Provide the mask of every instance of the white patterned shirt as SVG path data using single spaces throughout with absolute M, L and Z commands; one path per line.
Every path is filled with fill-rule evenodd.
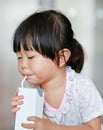
M 69 67 L 67 67 L 66 70 L 66 83 L 65 92 L 61 103 L 59 108 L 58 109 L 51 107 L 45 100 L 44 109 L 44 114 L 45 114 L 54 122 L 58 124 L 65 125 L 78 125 L 89 121 L 97 117 L 102 115 L 103 113 L 103 101 L 100 95 L 92 81 L 83 75 L 78 73 L 77 73 Z

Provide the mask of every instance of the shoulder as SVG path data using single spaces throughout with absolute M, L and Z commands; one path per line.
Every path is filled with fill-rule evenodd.
M 77 89 L 78 87 L 83 89 L 83 87 L 87 87 L 85 88 L 95 86 L 92 80 L 86 76 L 80 73 L 76 73 L 73 69 L 70 68 L 72 67 L 67 67 L 66 69 L 67 75 L 67 79 L 70 83 L 71 80 L 73 87 L 74 85 Z
M 97 88 L 91 79 L 84 75 L 80 73 L 76 73 L 75 71 L 70 68 L 67 68 L 66 73 L 67 71 L 67 76 L 68 80 L 67 78 L 68 82 L 67 80 L 68 83 L 67 83 L 69 87 L 68 86 L 68 91 L 71 90 L 73 94 L 77 97 L 77 96 L 81 97 L 85 97 L 86 98 L 90 96 L 92 93 L 95 97 L 95 95 L 98 96 L 99 96 L 99 92 L 98 92 Z

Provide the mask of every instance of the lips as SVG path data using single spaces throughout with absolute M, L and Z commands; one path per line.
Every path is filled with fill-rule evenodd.
M 24 78 L 26 76 L 27 77 L 26 80 L 27 78 L 32 76 L 32 74 L 23 74 Z

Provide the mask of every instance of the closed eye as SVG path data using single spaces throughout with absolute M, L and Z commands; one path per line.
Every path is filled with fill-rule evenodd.
M 32 59 L 36 56 L 29 56 L 28 59 Z
M 21 57 L 17 57 L 18 60 L 23 58 Z

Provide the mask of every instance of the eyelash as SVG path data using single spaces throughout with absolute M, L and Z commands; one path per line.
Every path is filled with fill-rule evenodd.
M 36 56 L 30 56 L 32 57 L 28 57 L 28 59 L 31 59 L 35 57 Z
M 23 57 L 17 57 L 18 60 L 22 58 Z
M 29 56 L 26 58 L 30 59 L 32 59 L 36 56 L 31 56 L 29 57 Z M 22 57 L 17 57 L 18 60 L 22 59 Z

